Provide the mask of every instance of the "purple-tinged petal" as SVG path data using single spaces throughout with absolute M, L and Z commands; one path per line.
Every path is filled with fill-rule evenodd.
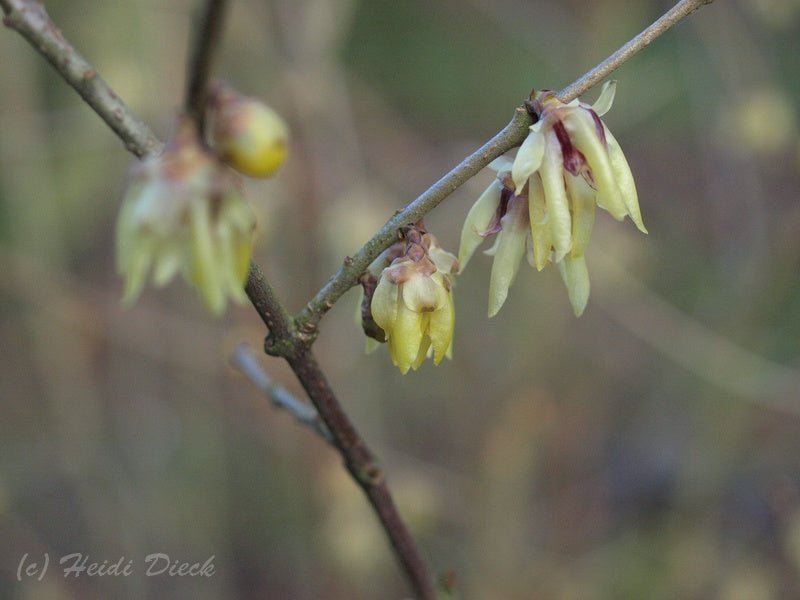
M 583 154 L 591 169 L 592 177 L 596 184 L 597 193 L 596 200 L 598 205 L 606 210 L 617 220 L 622 220 L 627 212 L 614 176 L 611 166 L 606 145 L 597 134 L 594 120 L 588 110 L 580 109 L 571 114 L 569 119 L 564 120 L 565 126 L 574 144 Z
M 504 303 L 509 289 L 515 278 L 525 251 L 525 245 L 529 227 L 528 219 L 527 202 L 512 202 L 503 221 L 503 228 L 499 235 L 490 278 L 488 316 L 492 317 L 498 312 Z

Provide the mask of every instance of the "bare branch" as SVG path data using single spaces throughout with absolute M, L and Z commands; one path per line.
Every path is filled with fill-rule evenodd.
M 681 0 L 661 17 L 635 37 L 626 43 L 610 56 L 572 83 L 556 94 L 564 102 L 568 102 L 578 97 L 610 75 L 614 71 L 657 38 L 700 7 L 713 2 L 713 0 Z
M 331 432 L 335 444 L 344 459 L 346 468 L 367 496 L 385 531 L 395 552 L 418 597 L 422 600 L 436 600 L 433 580 L 408 529 L 402 519 L 387 486 L 384 474 L 370 450 L 353 426 L 331 388 L 310 349 L 306 347 L 303 351 L 286 359 L 295 373 Z
M 0 0 L 0 5 L 5 13 L 4 24 L 20 33 L 40 54 L 46 58 L 67 83 L 75 89 L 87 103 L 123 141 L 127 149 L 140 158 L 160 151 L 163 145 L 145 123 L 124 103 L 86 60 L 65 38 L 49 17 L 41 3 L 30 0 Z
M 310 429 L 331 445 L 333 441 L 330 432 L 320 418 L 316 410 L 298 399 L 281 386 L 273 383 L 258 361 L 251 347 L 247 343 L 242 343 L 235 348 L 230 359 L 231 364 L 253 383 L 271 402 L 275 407 L 291 413 L 300 424 Z
M 422 600 L 435 600 L 435 594 L 432 578 L 412 538 L 395 505 L 383 473 L 371 451 L 352 423 L 330 386 L 311 351 L 311 341 L 295 331 L 292 321 L 256 264 L 251 264 L 250 274 L 245 288 L 249 298 L 271 332 L 265 341 L 265 352 L 282 357 L 287 361 L 308 395 L 328 429 L 333 443 L 341 455 L 349 472 L 367 496 L 414 590 Z
M 217 48 L 222 31 L 227 4 L 226 0 L 207 0 L 201 19 L 200 25 L 196 30 L 194 43 L 188 73 L 184 107 L 187 114 L 194 120 L 202 134 L 204 127 L 204 116 L 207 94 L 207 86 L 210 74 L 213 55 Z

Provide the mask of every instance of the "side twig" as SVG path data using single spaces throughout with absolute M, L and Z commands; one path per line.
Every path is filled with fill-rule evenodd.
M 270 400 L 274 407 L 288 412 L 294 416 L 297 422 L 311 430 L 329 443 L 333 443 L 332 436 L 314 408 L 301 401 L 281 386 L 273 382 L 261 366 L 251 347 L 245 343 L 241 343 L 235 348 L 230 358 L 230 363 L 248 379 Z

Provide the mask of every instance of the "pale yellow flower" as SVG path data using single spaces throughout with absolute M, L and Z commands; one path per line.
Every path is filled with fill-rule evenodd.
M 434 363 L 438 365 L 444 357 L 451 354 L 455 317 L 452 293 L 452 284 L 448 275 L 458 269 L 456 258 L 437 246 L 432 236 L 416 228 L 409 228 L 406 233 L 404 253 L 393 260 L 389 266 L 383 269 L 371 302 L 371 310 L 374 321 L 384 332 L 390 356 L 394 364 L 405 374 L 410 368 L 417 369 L 428 356 L 432 356 Z
M 522 256 L 526 254 L 531 265 L 541 270 L 551 263 L 557 264 L 576 315 L 582 314 L 588 300 L 590 287 L 585 252 L 593 228 L 596 205 L 620 221 L 627 215 L 641 231 L 646 233 L 641 216 L 635 184 L 626 159 L 618 143 L 600 118 L 612 105 L 615 83 L 608 82 L 594 106 L 590 106 L 575 100 L 567 104 L 560 102 L 550 90 L 536 94 L 530 103 L 539 118 L 518 151 L 513 163 L 499 162 L 499 175 L 470 210 L 463 228 L 459 258 L 463 268 L 485 237 L 497 234 L 495 245 L 487 253 L 494 255 L 489 295 L 489 316 L 499 311 L 516 276 Z
M 238 302 L 246 301 L 243 285 L 247 275 L 252 249 L 252 237 L 255 219 L 241 192 L 236 176 L 200 145 L 196 130 L 192 123 L 185 119 L 180 122 L 179 130 L 161 155 L 145 159 L 131 169 L 131 180 L 123 201 L 117 225 L 117 270 L 125 279 L 124 304 L 131 304 L 139 295 L 149 275 L 157 287 L 165 285 L 179 272 L 197 289 L 209 310 L 218 315 L 224 311 L 229 297 Z

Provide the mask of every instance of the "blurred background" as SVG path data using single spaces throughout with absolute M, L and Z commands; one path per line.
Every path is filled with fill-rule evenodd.
M 457 323 L 453 360 L 402 377 L 383 350 L 367 356 L 355 316 L 357 292 L 349 292 L 323 322 L 316 351 L 342 401 L 383 463 L 404 515 L 433 570 L 453 573 L 463 599 L 779 599 L 800 597 L 800 107 L 800 0 L 719 0 L 690 17 L 619 70 L 617 100 L 605 121 L 623 146 L 636 178 L 648 237 L 600 212 L 588 257 L 593 289 L 585 316 L 574 318 L 557 271 L 523 268 L 501 313 L 490 321 L 485 316 L 491 258 L 477 255 L 456 284 Z M 236 307 L 214 321 L 183 282 L 145 292 L 135 307 L 123 311 L 113 261 L 114 223 L 132 158 L 103 123 L 15 31 L 2 30 L 0 45 L 0 597 L 14 599 L 399 599 L 410 595 L 376 520 L 332 450 L 269 403 L 227 364 L 230 351 L 243 340 L 259 350 L 266 330 L 251 307 Z M 238 0 L 233 4 L 215 71 L 246 93 L 263 97 L 290 121 L 293 136 L 290 160 L 275 180 L 248 184 L 248 195 L 259 216 L 256 256 L 289 309 L 295 313 L 357 247 L 398 210 L 504 125 L 532 87 L 561 89 L 669 9 L 662 1 L 382 0 Z M 164 138 L 181 101 L 189 33 L 200 1 L 47 1 L 52 18 L 116 91 Z M 488 169 L 451 196 L 426 221 L 443 246 L 456 253 L 460 227 L 472 202 L 494 176 Z M 77 551 L 98 562 L 134 559 L 135 576 L 63 578 L 56 559 Z M 144 577 L 143 557 L 157 551 L 190 563 L 214 557 L 214 577 Z M 292 374 L 278 359 L 262 358 L 270 377 L 302 397 Z M 40 562 L 46 552 L 52 562 L 46 577 L 16 579 L 21 559 Z

